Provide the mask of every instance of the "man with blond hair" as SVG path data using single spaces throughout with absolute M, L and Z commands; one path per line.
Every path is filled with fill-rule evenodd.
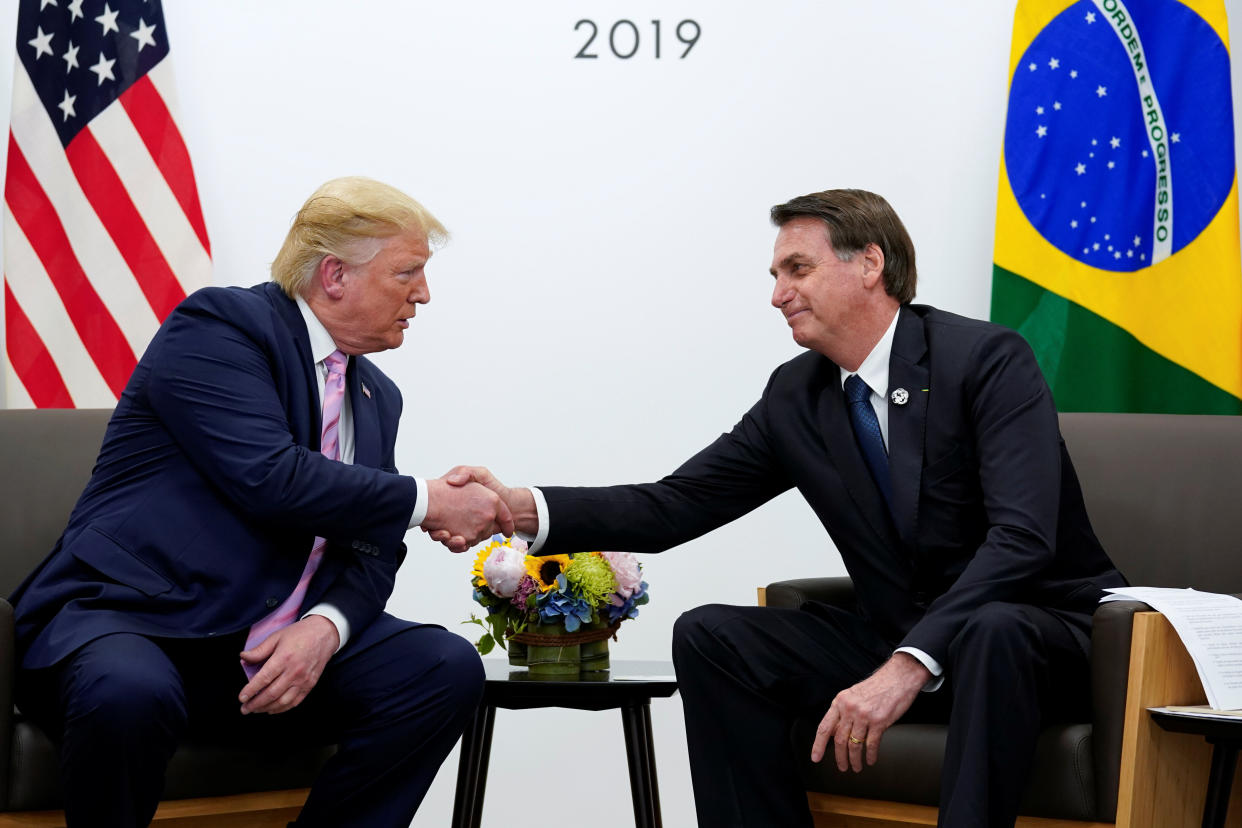
M 137 826 L 149 824 L 161 796 L 165 764 L 184 735 L 235 737 L 272 744 L 317 741 L 340 745 L 315 782 L 298 826 L 406 826 L 481 695 L 483 675 L 478 656 L 463 639 L 436 626 L 400 620 L 383 611 L 404 553 L 403 534 L 419 525 L 459 550 L 513 524 L 505 504 L 480 485 L 457 487 L 398 474 L 393 460 L 401 393 L 363 354 L 399 347 L 417 306 L 430 300 L 425 270 L 433 245 L 446 239 L 444 227 L 415 200 L 387 185 L 360 177 L 325 183 L 301 208 L 272 267 L 273 281 L 250 288 L 207 288 L 190 295 L 164 322 L 134 371 L 108 426 L 95 470 L 54 550 L 15 592 L 20 706 L 60 742 L 68 825 Z

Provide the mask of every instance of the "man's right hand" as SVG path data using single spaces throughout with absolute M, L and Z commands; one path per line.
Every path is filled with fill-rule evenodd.
M 514 531 L 514 523 L 509 507 L 499 495 L 477 482 L 455 485 L 444 478 L 428 480 L 428 512 L 420 527 L 435 539 L 444 543 L 452 552 L 462 552 L 498 532 L 510 537 Z
M 529 488 L 511 488 L 504 486 L 486 467 L 464 466 L 456 466 L 440 479 L 454 486 L 464 486 L 480 484 L 497 494 L 509 507 L 516 531 L 532 536 L 538 532 L 538 517 L 533 496 Z M 430 537 L 452 549 L 450 534 L 444 530 L 436 531 L 429 531 Z

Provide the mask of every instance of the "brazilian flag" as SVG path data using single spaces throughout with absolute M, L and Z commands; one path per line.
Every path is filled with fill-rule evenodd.
M 1239 258 L 1239 221 L 1226 15 L 1221 0 L 1018 0 L 1012 42 L 1008 107 L 999 185 L 991 315 L 994 320 L 1018 330 L 1030 341 L 1061 410 L 1242 414 L 1242 270 Z

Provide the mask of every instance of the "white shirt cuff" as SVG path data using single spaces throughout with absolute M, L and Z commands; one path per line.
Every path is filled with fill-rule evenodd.
M 545 497 L 537 487 L 529 487 L 535 503 L 538 524 L 537 531 L 533 538 L 527 533 L 517 533 L 520 538 L 530 545 L 527 554 L 535 555 L 546 541 L 549 533 L 549 512 Z
M 339 642 L 336 652 L 343 648 L 349 639 L 350 631 L 350 626 L 348 621 L 345 617 L 335 606 L 325 603 L 321 603 L 314 606 L 303 615 L 303 619 L 311 615 L 319 615 L 330 621 L 337 629 Z
M 428 487 L 425 479 L 421 478 L 415 478 L 417 490 L 416 497 L 416 502 L 408 524 L 408 529 L 413 529 L 419 527 L 427 515 L 429 509 L 428 494 Z
M 932 676 L 922 688 L 921 692 L 933 692 L 939 689 L 944 681 L 943 668 L 937 661 L 924 651 L 913 647 L 900 647 L 895 651 L 909 654 L 921 663 L 928 669 Z

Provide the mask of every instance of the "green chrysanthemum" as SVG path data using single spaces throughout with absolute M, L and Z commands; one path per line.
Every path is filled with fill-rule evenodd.
M 593 608 L 598 608 L 607 602 L 608 598 L 617 588 L 616 580 L 607 561 L 597 553 L 575 555 L 564 573 L 568 582 L 588 603 Z

